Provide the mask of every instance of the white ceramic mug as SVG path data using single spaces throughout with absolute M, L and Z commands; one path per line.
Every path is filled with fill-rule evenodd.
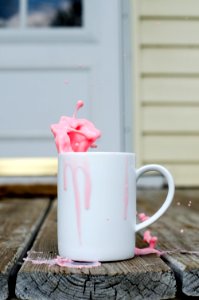
M 79 261 L 111 261 L 128 259 L 134 257 L 135 239 L 135 233 L 156 221 L 167 209 L 171 203 L 174 195 L 174 182 L 172 177 L 168 170 L 159 165 L 147 165 L 135 170 L 135 154 L 131 153 L 103 152 L 68 152 L 70 153 L 59 154 L 58 163 L 58 246 L 59 254 L 64 257 Z M 159 210 L 151 217 L 147 220 L 139 224 L 136 224 L 136 180 L 144 173 L 150 171 L 158 171 L 165 177 L 168 183 L 168 194 L 165 201 Z

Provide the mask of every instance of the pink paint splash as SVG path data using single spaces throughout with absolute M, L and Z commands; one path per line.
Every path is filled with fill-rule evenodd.
M 79 100 L 76 105 L 76 109 L 72 117 L 61 116 L 59 123 L 51 125 L 51 130 L 54 136 L 57 149 L 58 153 L 69 152 L 85 152 L 91 147 L 96 147 L 95 142 L 101 135 L 100 131 L 89 121 L 85 119 L 77 119 L 77 113 L 80 108 L 83 107 L 84 103 L 82 100 Z
M 157 237 L 155 236 L 151 236 L 151 232 L 148 230 L 144 232 L 143 240 L 148 243 L 150 248 L 155 248 L 157 243 Z
M 91 147 L 96 147 L 95 140 L 99 138 L 101 134 L 99 130 L 89 121 L 85 119 L 78 119 L 77 116 L 78 110 L 84 105 L 83 101 L 79 100 L 76 105 L 76 107 L 72 117 L 61 116 L 59 123 L 51 125 L 51 130 L 54 136 L 57 149 L 58 153 L 73 152 L 85 152 Z M 77 173 L 78 167 L 82 169 L 84 173 L 86 178 L 85 189 L 85 208 L 89 209 L 90 205 L 90 201 L 91 185 L 89 173 L 88 168 L 85 168 L 85 166 L 78 166 L 74 168 L 74 166 L 68 165 L 68 161 L 64 166 L 64 190 L 67 191 L 67 177 L 66 173 L 67 167 L 70 167 L 72 172 L 75 200 L 77 219 L 78 234 L 81 243 L 80 212 L 80 203 L 78 187 L 77 180 Z M 143 249 L 135 248 L 135 255 L 145 255 L 151 253 L 157 253 L 159 256 L 163 253 L 155 249 L 157 241 L 157 237 L 151 236 L 150 231 L 146 231 L 144 235 L 144 241 L 148 243 L 149 247 Z M 127 219 L 128 207 L 128 170 L 126 166 L 125 184 L 124 199 L 124 219 Z M 149 217 L 142 213 L 137 215 L 142 222 L 149 218 Z M 68 260 L 63 262 L 69 264 Z M 58 263 L 60 261 L 55 261 Z
M 137 214 L 140 221 L 143 222 L 144 222 L 144 221 L 149 219 L 149 216 L 147 216 L 143 213 L 138 213 L 140 214 Z
M 72 259 L 63 258 L 59 256 L 55 257 L 57 258 L 49 259 L 41 259 L 43 258 L 34 259 L 28 256 L 29 257 L 24 258 L 23 260 L 31 263 L 37 265 L 45 264 L 49 266 L 50 267 L 56 265 L 61 266 L 59 267 L 77 268 L 89 268 L 98 267 L 102 264 L 101 263 L 97 261 L 87 262 L 79 262 L 71 260 Z
M 95 128 L 93 124 L 89 121 L 85 119 L 78 119 L 77 114 L 80 108 L 84 107 L 84 103 L 82 100 L 78 100 L 74 113 L 72 117 L 67 117 L 65 116 L 61 117 L 59 123 L 51 125 L 51 129 L 54 136 L 57 149 L 58 153 L 75 152 L 85 152 L 91 147 L 97 147 L 95 143 L 96 139 L 100 137 L 101 134 L 99 130 Z M 64 191 L 67 191 L 67 167 L 71 170 L 72 175 L 75 203 L 78 235 L 80 243 L 81 245 L 81 221 L 80 202 L 79 187 L 78 189 L 77 175 L 79 168 L 83 171 L 85 178 L 85 208 L 89 209 L 90 205 L 91 187 L 91 183 L 89 167 L 85 160 L 83 163 L 79 162 L 73 161 L 69 162 L 65 160 L 64 165 L 63 175 L 64 187 Z
M 165 252 L 155 249 L 158 239 L 156 236 L 152 236 L 150 231 L 148 230 L 144 232 L 143 239 L 144 242 L 148 243 L 149 246 L 145 248 L 141 249 L 139 248 L 135 248 L 135 255 L 138 256 L 146 255 L 150 254 L 154 254 L 154 253 L 160 256 L 164 254 L 165 254 Z M 136 214 L 141 222 L 142 222 L 149 219 L 149 216 L 148 216 L 143 213 Z
M 66 192 L 67 188 L 67 168 L 69 168 L 72 174 L 74 189 L 75 189 L 77 177 L 77 174 L 76 174 L 80 169 L 83 173 L 85 177 L 85 190 L 84 194 L 85 198 L 84 203 L 85 208 L 88 209 L 90 208 L 91 187 L 90 173 L 88 161 L 84 160 L 81 162 L 79 161 L 77 166 L 77 164 L 75 160 L 70 162 L 65 159 L 64 164 L 64 189 Z
M 157 254 L 159 256 L 163 255 L 165 252 L 159 251 L 159 250 L 148 247 L 140 249 L 140 248 L 135 247 L 135 251 L 134 252 L 136 256 L 142 256 L 150 254 Z
M 86 161 L 87 160 L 79 161 L 78 163 L 74 160 L 70 161 L 70 162 L 65 159 L 64 164 L 64 189 L 67 190 L 67 168 L 71 171 L 73 183 L 74 194 L 75 198 L 76 216 L 78 233 L 80 244 L 82 243 L 81 238 L 81 220 L 80 203 L 79 188 L 77 180 L 78 178 L 78 171 L 82 171 L 85 177 L 85 181 L 84 204 L 85 209 L 89 209 L 90 207 L 91 187 L 91 182 L 90 175 L 89 166 Z

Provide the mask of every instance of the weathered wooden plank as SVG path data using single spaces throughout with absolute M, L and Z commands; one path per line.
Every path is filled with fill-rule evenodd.
M 186 134 L 191 133 L 199 133 L 199 121 L 198 123 L 199 115 L 199 107 L 188 107 L 166 106 L 162 107 L 158 106 L 154 106 L 150 107 L 143 107 L 143 133 L 165 133 L 169 134 L 176 133 Z
M 158 77 L 152 78 L 142 78 L 140 92 L 142 103 L 149 105 L 151 104 L 155 104 L 159 105 L 163 104 L 176 105 L 199 105 L 199 78 L 166 78 Z
M 159 46 L 172 45 L 172 46 L 179 45 L 188 46 L 195 45 L 199 46 L 199 24 L 198 20 L 196 21 L 188 21 L 185 19 L 180 21 L 173 20 L 167 21 L 169 20 L 147 20 L 141 22 L 141 31 L 140 35 L 141 39 L 141 44 L 145 46 L 151 45 L 155 46 Z
M 171 270 L 160 258 L 154 255 L 145 257 L 137 257 L 133 259 L 121 262 L 105 263 L 98 267 L 88 269 L 84 268 L 83 269 L 67 268 L 57 266 L 39 265 L 32 264 L 31 262 L 25 262 L 17 275 L 16 294 L 20 299 L 88 299 L 170 299 L 174 297 L 176 288 L 175 279 Z M 35 259 L 51 259 L 57 255 L 56 218 L 56 204 L 55 204 L 44 224 L 28 256 Z
M 172 205 L 164 216 L 151 226 L 152 233 L 158 236 L 159 240 L 158 245 L 161 250 L 166 251 L 172 251 L 164 255 L 165 260 L 175 272 L 180 282 L 183 293 L 189 296 L 199 296 L 199 234 L 198 236 L 199 229 L 199 220 L 198 216 L 199 210 L 199 190 L 176 190 L 175 198 Z M 158 208 L 165 197 L 167 192 L 165 191 L 153 191 L 148 190 L 144 191 L 139 191 L 138 196 L 139 199 L 138 204 L 138 210 L 143 211 L 148 214 L 152 214 Z
M 24 254 L 31 242 L 33 237 L 45 214 L 48 208 L 49 204 L 49 200 L 47 199 L 40 200 L 40 199 L 29 200 L 13 199 L 1 199 L 0 202 L 0 300 L 7 299 L 9 294 L 9 287 L 15 289 L 12 285 L 12 278 L 14 274 L 18 267 L 17 262 Z
M 143 159 L 145 162 L 168 163 L 199 163 L 199 141 L 198 136 L 190 135 L 166 135 L 160 134 L 158 135 L 147 135 L 143 137 Z

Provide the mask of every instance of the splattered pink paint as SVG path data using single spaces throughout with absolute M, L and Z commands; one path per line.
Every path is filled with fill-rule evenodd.
M 148 243 L 150 248 L 155 248 L 157 243 L 157 237 L 155 236 L 151 236 L 151 232 L 148 230 L 144 232 L 143 240 Z
M 149 219 L 150 218 L 143 213 L 138 213 L 140 214 L 137 214 L 140 221 L 143 222 L 144 222 L 144 221 Z
M 91 183 L 89 167 L 85 160 L 76 162 L 78 161 L 74 160 L 70 162 L 65 159 L 64 164 L 64 175 L 63 173 L 64 181 L 64 190 L 67 190 L 67 169 L 69 169 L 70 170 L 72 175 L 73 185 L 75 200 L 76 215 L 78 234 L 80 243 L 81 245 L 81 218 L 80 203 L 79 188 L 77 180 L 78 178 L 78 170 L 82 171 L 85 177 L 85 190 L 84 197 L 85 195 L 84 204 L 85 209 L 89 209 L 90 207 L 91 187 Z
M 139 248 L 135 248 L 135 255 L 139 256 L 143 255 L 152 254 L 154 253 L 158 255 L 159 256 L 164 254 L 165 252 L 155 249 L 158 239 L 156 236 L 152 236 L 150 231 L 148 230 L 144 232 L 143 239 L 144 242 L 148 243 L 149 246 L 145 248 L 141 249 Z M 145 221 L 149 219 L 149 217 L 143 213 L 141 213 L 137 214 L 138 217 L 141 222 Z
M 57 265 L 61 267 L 76 268 L 90 268 L 97 267 L 101 265 L 101 263 L 97 261 L 89 262 L 79 262 L 75 261 L 65 258 L 58 256 L 56 258 L 50 259 L 34 259 L 28 256 L 27 258 L 24 258 L 24 261 L 27 261 L 37 265 L 45 264 L 51 267 L 52 266 Z
M 160 251 L 156 249 L 148 247 L 141 249 L 136 247 L 135 250 L 135 255 L 137 256 L 141 256 L 151 254 L 157 254 L 159 256 L 163 255 L 165 252 Z
M 101 134 L 99 130 L 95 128 L 95 126 L 89 121 L 85 119 L 79 119 L 76 117 L 78 111 L 84 104 L 82 100 L 79 100 L 76 105 L 76 109 L 72 117 L 61 116 L 59 123 L 51 125 L 51 130 L 54 136 L 57 149 L 58 153 L 71 152 L 85 152 L 91 147 L 96 147 L 95 143 L 96 139 L 100 137 Z

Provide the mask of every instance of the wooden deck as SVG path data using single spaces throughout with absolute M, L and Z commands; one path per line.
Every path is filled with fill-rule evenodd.
M 56 200 L 52 198 L 52 189 L 50 197 L 46 197 L 34 198 L 24 198 L 18 194 L 18 198 L 1 196 L 0 205 L 0 299 L 57 299 L 180 299 L 185 299 L 190 296 L 199 298 L 199 189 L 191 190 L 177 190 L 172 205 L 163 217 L 150 227 L 152 234 L 157 235 L 159 240 L 158 245 L 159 249 L 167 252 L 161 258 L 153 254 L 119 262 L 105 263 L 98 267 L 81 269 L 61 267 L 56 265 L 50 266 L 46 264 L 33 264 L 28 261 L 23 261 L 24 256 L 34 259 L 52 259 L 57 256 L 56 217 Z M 138 199 L 137 210 L 150 215 L 160 206 L 166 194 L 165 190 L 144 190 L 138 192 Z M 146 246 L 142 240 L 140 232 L 137 236 L 137 246 L 142 247 Z

